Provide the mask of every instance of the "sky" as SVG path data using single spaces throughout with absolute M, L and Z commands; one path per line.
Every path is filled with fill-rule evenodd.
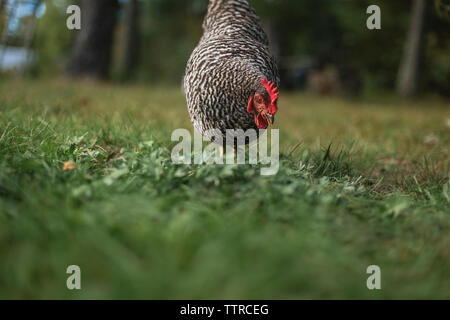
M 33 13 L 34 1 L 29 1 L 26 3 L 20 3 L 20 1 L 19 0 L 13 19 L 10 20 L 8 25 L 8 29 L 11 33 L 17 30 L 19 26 L 19 20 L 23 17 L 30 15 Z M 39 18 L 43 16 L 45 12 L 46 8 L 45 3 L 42 3 L 38 9 L 37 12 L 37 17 Z M 17 0 L 7 0 L 8 7 L 11 8 Z

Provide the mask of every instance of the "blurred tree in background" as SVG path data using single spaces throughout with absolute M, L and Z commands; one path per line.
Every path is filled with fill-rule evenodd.
M 5 15 L 4 10 L 5 12 L 6 5 L 5 7 L 6 1 L 4 0 L 0 0 L 0 35 L 2 35 L 4 29 L 5 23 L 5 18 L 4 20 Z
M 424 53 L 424 35 L 426 19 L 427 4 L 426 0 L 414 0 L 412 15 L 410 21 L 410 25 L 405 45 L 403 57 L 400 66 L 397 88 L 398 91 L 401 96 L 409 98 L 417 94 L 417 88 L 419 84 L 420 69 L 422 68 L 422 64 Z
M 142 2 L 141 30 L 142 44 L 141 53 L 142 61 L 142 66 L 140 74 L 140 80 L 149 80 L 154 83 L 163 82 L 167 82 L 177 84 L 181 84 L 181 80 L 188 59 L 192 51 L 199 40 L 202 32 L 201 25 L 204 13 L 205 14 L 208 0 L 150 0 Z
M 38 23 L 35 45 L 39 57 L 35 64 L 34 68 L 39 75 L 47 75 L 52 76 L 56 75 L 62 71 L 65 63 L 67 61 L 69 53 L 74 36 L 74 32 L 69 30 L 65 27 L 67 16 L 66 14 L 67 2 L 63 0 L 59 1 L 45 1 L 46 9 L 45 13 Z M 65 26 L 58 28 L 54 26 Z
M 80 0 L 82 26 L 80 30 L 75 31 L 77 33 L 67 66 L 67 74 L 72 77 L 77 77 L 93 79 L 102 79 L 108 76 L 110 65 L 115 26 L 119 8 L 119 4 L 117 0 Z
M 124 4 L 123 15 L 123 21 L 121 30 L 118 34 L 122 37 L 117 40 L 120 44 L 120 50 L 118 54 L 119 58 L 118 62 L 119 68 L 119 77 L 124 80 L 132 79 L 135 70 L 138 64 L 139 58 L 140 35 L 139 30 L 139 20 L 140 2 L 137 0 L 130 0 Z
M 271 40 L 272 47 L 278 59 L 282 75 L 282 84 L 285 89 L 302 89 L 316 85 L 324 87 L 318 92 L 337 92 L 350 95 L 370 95 L 385 91 L 394 92 L 400 81 L 400 67 L 406 65 L 409 39 L 414 35 L 411 28 L 416 24 L 417 16 L 413 14 L 413 0 L 403 1 L 379 0 L 348 0 L 344 1 L 326 0 L 249 0 L 261 17 Z M 69 31 L 65 26 L 67 5 L 79 2 L 74 0 L 45 0 L 45 12 L 38 22 L 35 46 L 38 58 L 35 62 L 36 75 L 59 75 L 66 65 L 70 75 L 80 76 L 84 74 L 96 78 L 109 78 L 113 80 L 164 83 L 180 85 L 186 62 L 202 33 L 201 24 L 209 0 L 83 0 L 79 1 L 82 8 L 82 31 Z M 436 93 L 450 95 L 450 25 L 448 0 L 425 0 L 429 5 L 421 12 L 426 24 L 419 28 L 421 45 L 415 47 L 421 54 L 409 66 L 418 65 L 414 72 L 415 76 L 404 76 L 413 84 L 412 93 Z M 366 8 L 374 3 L 381 8 L 381 30 L 368 30 L 366 26 Z
M 427 13 L 427 29 L 425 33 L 424 53 L 425 57 L 424 66 L 424 75 L 419 81 L 420 86 L 425 90 L 439 93 L 450 97 L 450 0 L 434 0 L 434 6 L 429 5 Z

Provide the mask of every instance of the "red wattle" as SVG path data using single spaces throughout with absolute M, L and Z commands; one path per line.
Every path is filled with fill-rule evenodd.
M 268 123 L 266 119 L 261 115 L 263 114 L 259 114 L 254 116 L 256 125 L 257 125 L 258 129 L 266 129 L 268 127 Z

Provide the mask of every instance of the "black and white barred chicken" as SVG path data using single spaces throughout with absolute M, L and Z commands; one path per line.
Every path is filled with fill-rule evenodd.
M 274 116 L 277 111 L 279 76 L 275 60 L 269 49 L 269 44 L 267 36 L 263 29 L 259 18 L 246 0 L 210 0 L 207 13 L 203 23 L 203 35 L 199 43 L 193 52 L 187 64 L 184 80 L 184 89 L 186 96 L 189 114 L 195 129 L 208 139 L 225 146 L 225 141 L 214 141 L 214 136 L 209 136 L 212 130 L 219 130 L 225 139 L 227 129 L 242 130 L 254 129 L 257 133 L 261 130 L 266 128 L 274 122 Z

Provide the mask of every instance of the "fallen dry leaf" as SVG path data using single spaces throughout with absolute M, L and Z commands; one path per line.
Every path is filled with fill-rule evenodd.
M 74 162 L 70 161 L 65 161 L 62 170 L 65 171 L 72 171 L 76 169 L 77 168 Z

